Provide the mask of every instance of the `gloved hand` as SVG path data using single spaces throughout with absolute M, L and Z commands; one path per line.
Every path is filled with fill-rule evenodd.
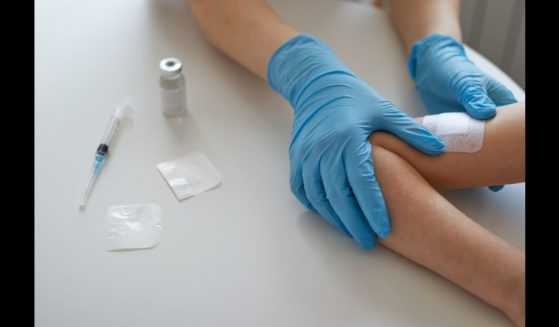
M 483 120 L 491 118 L 496 115 L 496 106 L 502 106 L 517 102 L 513 94 L 499 82 L 482 71 L 466 57 L 463 45 L 451 36 L 439 34 L 432 34 L 415 42 L 408 59 L 408 70 L 415 83 L 418 92 L 428 111 L 433 114 L 445 112 L 466 111 L 474 118 Z M 497 191 L 503 188 L 502 184 L 488 187 L 493 191 Z
M 306 34 L 300 34 L 288 40 L 278 47 L 268 62 L 267 79 L 271 87 L 289 101 L 294 110 L 294 119 L 289 154 L 291 164 L 290 181 L 292 193 L 310 210 L 317 211 L 327 220 L 345 234 L 352 236 L 363 248 L 369 249 L 375 247 L 377 234 L 384 238 L 389 232 L 391 227 L 383 196 L 374 175 L 368 136 L 376 130 L 384 130 L 394 134 L 418 149 L 429 154 L 437 154 L 445 150 L 442 141 L 377 93 L 342 64 L 330 49 L 318 39 Z

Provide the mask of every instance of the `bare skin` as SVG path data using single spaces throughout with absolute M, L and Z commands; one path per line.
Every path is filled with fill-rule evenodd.
M 189 5 L 198 25 L 207 39 L 217 48 L 231 58 L 264 80 L 266 80 L 266 67 L 269 59 L 277 47 L 284 41 L 300 33 L 286 23 L 262 0 L 189 0 Z
M 387 204 L 392 223 L 392 232 L 379 242 L 392 250 L 432 270 L 459 285 L 488 303 L 500 309 L 518 326 L 524 326 L 524 296 L 525 256 L 521 251 L 486 230 L 462 213 L 437 192 L 434 188 L 460 188 L 489 185 L 497 183 L 513 183 L 524 181 L 524 104 L 514 104 L 499 108 L 497 116 L 486 123 L 483 149 L 476 153 L 447 153 L 434 157 L 421 154 L 391 134 L 380 132 L 374 133 L 369 139 L 375 146 L 372 154 L 375 170 Z
M 461 42 L 462 38 L 459 21 L 459 16 L 460 0 L 387 0 L 386 5 L 388 12 L 395 27 L 399 35 L 405 50 L 408 54 L 415 41 L 432 33 L 438 33 L 450 35 Z
M 264 0 L 186 0 L 198 25 L 209 42 L 228 56 L 261 78 L 266 80 L 266 66 L 269 58 L 280 44 L 290 38 L 300 33 L 281 19 Z M 409 52 L 413 43 L 418 39 L 433 33 L 448 34 L 461 41 L 461 34 L 459 22 L 459 0 L 391 0 L 386 2 L 391 19 L 402 41 L 405 51 Z
M 444 154 L 437 158 L 425 157 L 408 149 L 390 134 L 376 132 L 369 140 L 375 144 L 372 154 L 376 171 L 392 220 L 392 232 L 381 243 L 408 258 L 435 271 L 505 312 L 519 326 L 523 326 L 523 293 L 524 255 L 519 251 L 474 223 L 450 204 L 432 188 L 450 188 L 511 183 L 523 180 L 523 146 L 521 155 L 499 147 L 499 139 L 504 147 L 513 141 L 497 137 L 493 147 L 474 155 Z M 232 59 L 266 81 L 266 67 L 269 59 L 279 45 L 300 32 L 284 22 L 263 0 L 187 0 L 200 29 L 210 43 Z M 416 40 L 431 33 L 449 34 L 461 41 L 461 35 L 458 20 L 459 0 L 390 0 L 387 4 L 391 18 L 407 53 Z M 500 118 L 507 115 L 500 112 L 486 127 L 488 143 L 493 143 L 490 129 L 500 130 Z M 464 180 L 459 174 L 469 173 L 472 180 Z M 523 139 L 524 128 L 522 124 L 522 137 L 518 134 L 516 139 Z M 437 165 L 438 169 L 430 169 L 430 165 Z
M 523 102 L 498 108 L 496 117 L 485 122 L 484 143 L 482 149 L 476 153 L 450 153 L 446 152 L 437 156 L 429 156 L 417 151 L 391 134 L 383 132 L 373 134 L 369 139 L 376 146 L 382 146 L 409 161 L 435 189 L 445 189 L 466 188 L 482 186 L 523 182 L 525 177 L 524 155 L 525 149 L 524 119 L 525 111 Z M 419 117 L 418 122 L 423 120 Z

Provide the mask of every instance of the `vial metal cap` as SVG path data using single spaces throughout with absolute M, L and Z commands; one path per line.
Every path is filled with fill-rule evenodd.
M 179 59 L 170 57 L 171 58 L 166 58 L 160 61 L 160 68 L 163 75 L 166 76 L 173 76 L 180 73 L 182 70 L 182 64 Z

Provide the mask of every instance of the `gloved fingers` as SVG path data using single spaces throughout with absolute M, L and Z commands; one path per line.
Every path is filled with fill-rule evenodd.
M 325 192 L 330 204 L 346 228 L 357 243 L 364 249 L 373 249 L 376 245 L 376 237 L 361 209 L 351 189 L 343 162 L 335 162 L 326 157 L 321 163 L 321 171 Z
M 303 163 L 303 168 L 302 173 L 307 198 L 318 213 L 341 232 L 346 235 L 351 237 L 351 235 L 342 222 L 328 201 L 324 188 L 320 171 L 320 159 L 316 161 Z
M 512 92 L 502 84 L 498 81 L 493 78 L 488 76 L 487 88 L 487 92 L 490 98 L 492 99 L 496 106 L 502 106 L 514 103 L 518 102 L 517 101 Z
M 464 110 L 462 106 L 455 101 L 455 99 L 447 99 L 434 92 L 430 90 L 424 90 L 418 89 L 419 95 L 423 103 L 428 111 L 430 115 L 434 115 L 447 112 L 463 112 Z
M 444 151 L 445 145 L 442 140 L 433 134 L 426 128 L 418 122 L 397 108 L 396 107 L 392 107 L 383 114 L 383 129 L 395 135 L 420 151 L 430 155 L 438 154 Z
M 492 186 L 488 186 L 489 189 L 494 192 L 497 192 L 504 188 L 504 185 L 494 185 Z
M 496 106 L 495 104 L 488 95 L 483 85 L 477 81 L 477 76 L 472 78 L 466 78 L 461 81 L 466 86 L 459 87 L 459 92 L 457 95 L 458 101 L 470 115 L 474 118 L 482 120 L 490 119 L 496 115 Z
M 371 156 L 371 146 L 368 141 L 352 144 L 346 148 L 347 150 L 344 156 L 345 160 L 347 174 L 350 185 L 361 210 L 375 233 L 384 238 L 390 232 L 391 226 L 384 198 L 377 181 L 374 173 L 373 164 Z
M 290 176 L 290 187 L 292 192 L 299 201 L 308 209 L 312 211 L 316 211 L 316 210 L 307 198 L 303 179 L 302 172 L 302 164 L 300 161 L 292 161 Z M 292 165 L 295 162 L 296 165 Z

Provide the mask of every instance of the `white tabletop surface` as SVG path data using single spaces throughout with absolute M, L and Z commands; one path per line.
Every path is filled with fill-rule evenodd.
M 502 314 L 455 285 L 381 246 L 371 252 L 362 251 L 352 240 L 335 231 L 316 214 L 306 210 L 290 193 L 288 153 L 292 114 L 289 104 L 268 88 L 267 84 L 216 51 L 203 38 L 182 1 L 121 0 L 117 1 L 53 0 L 36 2 L 35 151 L 35 320 L 38 327 L 152 326 L 511 326 Z M 351 69 L 413 117 L 426 113 L 405 70 L 405 55 L 385 13 L 360 4 L 331 1 L 290 1 L 271 3 L 278 13 L 296 28 L 324 39 Z M 525 245 L 524 184 L 516 184 L 494 194 L 485 188 L 444 193 L 451 202 L 486 228 L 523 250 Z M 163 209 L 163 242 L 155 249 L 116 253 L 106 251 L 106 211 L 111 204 L 158 203 Z M 157 171 L 156 164 L 196 150 L 204 152 L 224 176 L 221 187 L 179 203 Z M 134 120 L 123 125 L 113 145 L 113 151 L 84 212 L 78 211 L 78 201 L 97 145 L 115 104 L 128 95 L 136 105 Z M 158 91 L 159 59 L 174 55 L 184 62 L 190 114 L 183 121 L 168 121 L 160 113 Z M 472 59 L 511 88 L 521 100 L 524 92 L 497 68 L 471 50 Z

